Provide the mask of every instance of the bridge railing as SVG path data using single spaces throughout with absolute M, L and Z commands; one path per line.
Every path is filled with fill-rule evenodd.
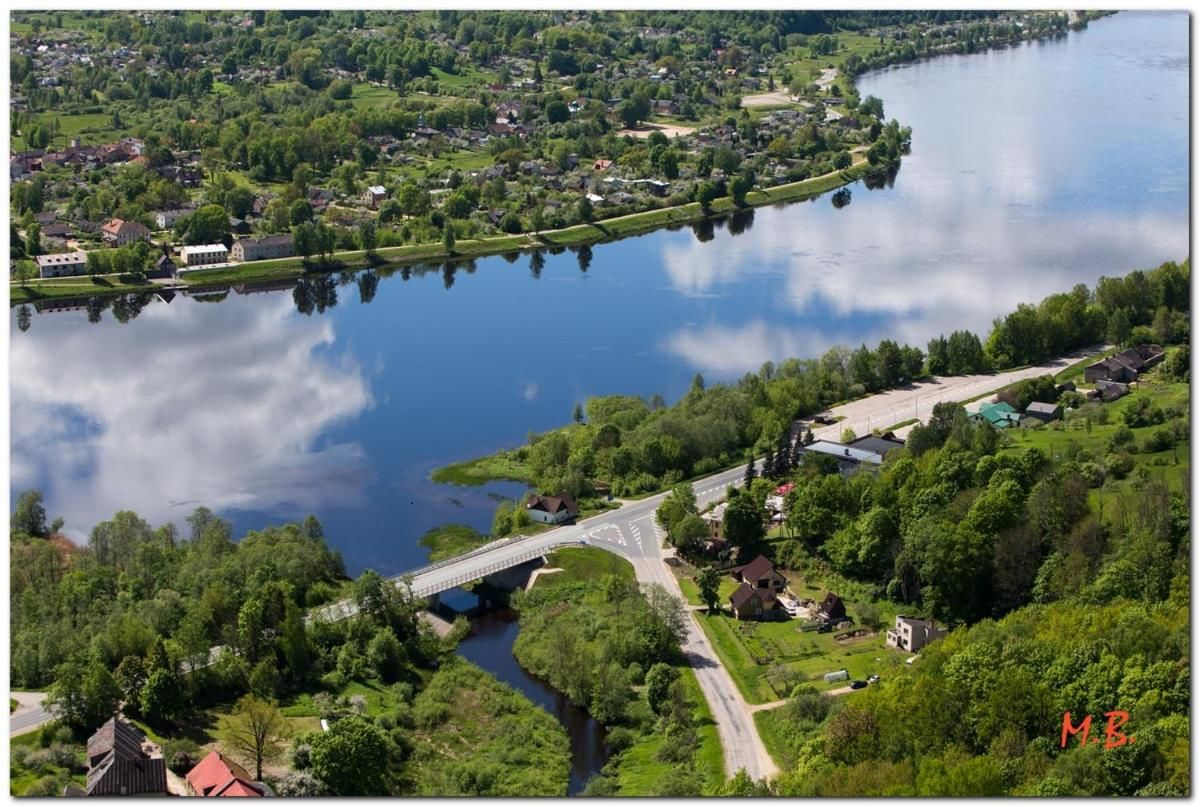
M 498 548 L 531 538 L 532 536 L 521 535 L 508 538 L 499 539 L 464 553 L 397 574 L 389 578 L 394 582 L 400 582 L 406 577 L 416 577 L 441 568 L 458 563 L 469 558 L 491 552 Z
M 452 577 L 433 583 L 413 587 L 413 594 L 417 596 L 429 596 L 484 577 L 494 573 L 512 568 L 544 555 L 548 549 L 558 545 L 576 543 L 578 539 L 564 539 L 548 544 L 539 544 L 539 546 L 482 567 L 473 567 Z M 459 556 L 458 563 L 468 556 Z

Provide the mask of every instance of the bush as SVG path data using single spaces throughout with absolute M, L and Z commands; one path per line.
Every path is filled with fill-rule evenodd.
M 41 797 L 62 796 L 65 784 L 61 777 L 55 776 L 46 776 L 32 783 L 25 791 L 23 795 L 27 797 Z
M 627 749 L 633 745 L 637 739 L 636 734 L 627 727 L 617 726 L 608 731 L 606 737 L 606 741 L 611 754 L 614 756 Z
M 1167 450 L 1171 448 L 1175 445 L 1175 437 L 1174 430 L 1169 426 L 1165 426 L 1157 429 L 1143 441 L 1141 450 L 1145 453 L 1154 453 Z
M 1118 452 L 1121 448 L 1132 445 L 1135 442 L 1135 438 L 1131 430 L 1126 426 L 1120 426 L 1110 437 L 1107 446 L 1110 453 Z
M 168 768 L 174 773 L 183 775 L 193 767 L 200 759 L 199 746 L 194 741 L 184 738 L 165 740 L 162 748 L 163 756 L 167 761 Z
M 327 791 L 323 784 L 317 778 L 307 771 L 295 771 L 289 773 L 276 784 L 275 790 L 277 795 L 281 797 L 313 797 L 326 795 Z
M 1106 456 L 1105 461 L 1105 467 L 1108 474 L 1114 478 L 1119 480 L 1125 478 L 1128 474 L 1133 469 L 1135 462 L 1133 458 L 1129 453 L 1123 451 L 1119 453 L 1111 453 Z
M 418 702 L 414 710 L 413 718 L 416 726 L 422 729 L 432 729 L 445 722 L 449 715 L 449 709 L 447 705 L 436 701 L 429 697 Z

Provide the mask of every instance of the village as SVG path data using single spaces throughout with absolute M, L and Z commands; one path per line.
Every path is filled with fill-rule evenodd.
M 906 134 L 886 121 L 879 99 L 860 99 L 838 60 L 903 35 L 899 30 L 864 34 L 839 56 L 835 37 L 813 44 L 802 37 L 768 57 L 716 36 L 708 43 L 697 30 L 643 28 L 632 35 L 662 53 L 580 64 L 596 34 L 585 18 L 567 15 L 558 28 L 532 31 L 532 42 L 551 49 L 547 61 L 516 53 L 481 54 L 476 43 L 435 30 L 424 47 L 455 72 L 435 71 L 442 79 L 348 71 L 336 65 L 277 66 L 229 61 L 219 53 L 189 47 L 185 85 L 172 89 L 219 108 L 232 91 L 281 100 L 290 92 L 316 100 L 360 132 L 309 147 L 299 135 L 248 124 L 218 126 L 200 115 L 162 127 L 135 123 L 139 114 L 86 104 L 39 113 L 87 70 L 136 77 L 143 94 L 173 75 L 163 53 L 100 44 L 94 35 L 48 27 L 11 35 L 13 50 L 22 60 L 22 92 L 11 98 L 17 136 L 10 157 L 10 179 L 15 186 L 13 276 L 18 280 L 111 274 L 132 282 L 274 259 L 321 256 L 442 240 L 449 229 L 458 240 L 541 232 L 730 195 L 738 205 L 748 192 L 858 168 L 884 172 L 898 161 Z M 243 40 L 275 30 L 258 15 L 228 17 L 228 34 Z M 351 39 L 372 50 L 387 34 L 370 26 L 350 30 Z M 112 247 L 131 247 L 123 255 L 87 256 Z M 139 24 L 157 26 L 162 19 L 150 13 Z

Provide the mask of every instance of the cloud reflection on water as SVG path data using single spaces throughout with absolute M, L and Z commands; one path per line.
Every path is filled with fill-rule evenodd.
M 185 299 L 149 305 L 138 319 L 155 320 L 153 346 L 143 343 L 149 328 L 111 325 L 103 340 L 81 316 L 44 329 L 35 340 L 15 333 L 11 343 L 12 487 L 40 487 L 51 505 L 51 516 L 64 516 L 68 530 L 85 530 L 117 509 L 132 509 L 151 522 L 180 521 L 199 503 L 217 510 L 252 509 L 291 518 L 325 506 L 354 506 L 373 477 L 362 447 L 356 442 L 322 444 L 320 434 L 374 405 L 362 368 L 348 352 L 336 352 L 332 319 L 298 316 L 288 295 L 276 299 L 226 302 L 207 306 Z M 54 367 L 55 385 L 45 385 L 46 367 Z

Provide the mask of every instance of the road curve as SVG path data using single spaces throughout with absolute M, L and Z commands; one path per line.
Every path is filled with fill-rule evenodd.
M 19 702 L 18 708 L 10 714 L 10 738 L 31 732 L 46 723 L 54 719 L 54 715 L 45 707 L 46 692 L 10 692 L 10 698 Z

